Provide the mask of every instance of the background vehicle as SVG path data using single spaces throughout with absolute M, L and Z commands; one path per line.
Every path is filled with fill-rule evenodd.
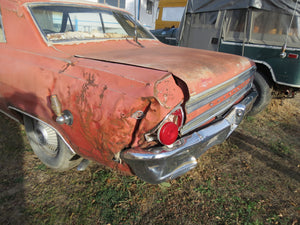
M 187 0 L 160 0 L 159 3 L 159 9 L 158 11 L 159 13 L 155 23 L 155 30 L 151 30 L 151 33 L 157 37 L 161 42 L 171 45 L 177 45 L 177 39 L 176 39 L 179 25 L 182 17 L 184 13 L 185 5 L 186 7 Z
M 300 63 L 299 59 L 300 49 L 300 3 L 293 1 L 278 0 L 240 1 L 223 0 L 219 1 L 215 0 L 211 1 L 194 1 L 192 0 L 188 2 L 185 14 L 181 24 L 178 38 L 180 47 L 181 46 L 231 53 L 248 57 L 256 62 L 257 68 L 256 78 L 254 82 L 257 89 L 260 94 L 251 113 L 257 113 L 266 107 L 271 98 L 272 88 L 277 96 L 294 96 L 296 92 L 300 87 Z
M 173 28 L 167 28 L 155 30 L 151 30 L 151 32 L 157 39 L 163 43 L 170 45 L 172 45 L 176 46 L 177 44 L 177 42 L 178 28 L 177 28 L 171 27 Z
M 158 13 L 158 17 L 156 20 L 155 25 L 155 29 L 173 28 L 177 28 L 179 25 L 184 12 L 185 7 L 187 2 L 187 0 L 160 0 L 159 2 L 158 9 L 159 7 Z

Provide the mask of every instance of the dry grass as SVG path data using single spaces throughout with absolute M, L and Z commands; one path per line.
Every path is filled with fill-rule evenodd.
M 266 111 L 255 117 L 248 117 L 237 131 L 224 143 L 211 149 L 199 159 L 199 166 L 187 174 L 173 181 L 159 185 L 151 185 L 143 182 L 134 177 L 124 177 L 113 171 L 106 169 L 99 165 L 93 164 L 85 171 L 81 172 L 74 170 L 62 173 L 58 173 L 47 168 L 37 159 L 26 142 L 23 127 L 4 117 L 0 117 L 1 128 L 0 145 L 1 156 L 0 171 L 0 224 L 300 224 L 300 100 L 299 95 L 297 99 L 273 100 L 271 104 Z

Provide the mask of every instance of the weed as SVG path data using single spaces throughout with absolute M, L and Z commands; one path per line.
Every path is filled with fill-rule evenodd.
M 254 122 L 255 121 L 255 117 L 251 116 L 246 116 L 246 121 L 250 123 Z
M 208 196 L 209 197 L 211 197 L 213 195 L 214 191 L 211 186 L 211 181 L 210 179 L 206 181 L 206 184 L 202 185 L 200 185 L 194 189 L 195 191 Z
M 47 168 L 48 167 L 44 164 L 41 163 L 37 165 L 33 168 L 36 170 L 38 170 L 45 171 Z
M 290 156 L 291 152 L 290 150 L 290 146 L 286 145 L 286 144 L 279 140 L 277 141 L 276 141 L 272 143 L 271 144 L 270 148 L 273 152 L 279 156 L 283 157 L 287 157 Z
M 33 152 L 32 148 L 30 147 L 25 147 L 24 150 L 24 152 Z
M 110 223 L 113 222 L 114 215 L 117 214 L 119 218 L 119 219 L 123 220 L 122 219 L 127 217 L 127 211 L 126 207 L 123 207 L 127 204 L 122 204 L 129 201 L 129 197 L 128 192 L 120 190 L 114 187 L 108 186 L 103 186 L 99 192 L 94 196 L 94 201 L 92 202 L 98 206 L 96 207 L 99 207 L 101 211 L 102 218 L 106 223 Z
M 284 218 L 283 215 L 279 214 L 280 215 L 275 214 L 270 217 L 266 219 L 266 222 L 269 224 L 290 224 L 288 223 L 289 219 L 288 218 Z
M 264 185 L 260 185 L 262 186 L 259 186 L 259 189 L 262 191 L 267 191 L 267 189 Z
M 159 183 L 159 187 L 163 190 L 165 190 L 171 187 L 171 184 L 168 182 L 164 182 L 160 184 Z

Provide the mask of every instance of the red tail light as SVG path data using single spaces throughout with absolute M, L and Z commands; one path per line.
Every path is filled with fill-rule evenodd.
M 172 122 L 167 122 L 159 129 L 158 134 L 158 138 L 161 143 L 165 145 L 169 145 L 173 143 L 174 143 L 178 136 L 178 128 L 176 124 Z
M 184 115 L 181 107 L 178 108 L 167 116 L 164 120 L 160 126 L 157 133 L 157 137 L 160 142 L 165 145 L 169 145 L 173 144 L 176 140 L 178 136 L 178 129 L 182 127 L 184 120 Z

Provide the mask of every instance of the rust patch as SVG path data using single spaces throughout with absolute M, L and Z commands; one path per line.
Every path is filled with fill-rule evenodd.
M 90 87 L 98 87 L 98 86 L 95 82 L 95 75 L 87 72 L 83 74 L 83 77 L 86 78 L 86 82 L 82 85 L 82 88 L 81 93 L 77 102 L 78 103 L 83 104 L 85 102 L 86 94 L 86 93 Z
M 72 63 L 67 63 L 67 64 L 63 66 L 62 70 L 59 71 L 59 73 L 62 73 L 66 71 L 70 66 L 74 66 L 74 64 Z
M 103 99 L 104 97 L 104 93 L 107 89 L 107 85 L 105 85 L 102 90 L 101 94 L 99 95 L 100 99 L 99 107 L 103 106 L 102 105 Z

